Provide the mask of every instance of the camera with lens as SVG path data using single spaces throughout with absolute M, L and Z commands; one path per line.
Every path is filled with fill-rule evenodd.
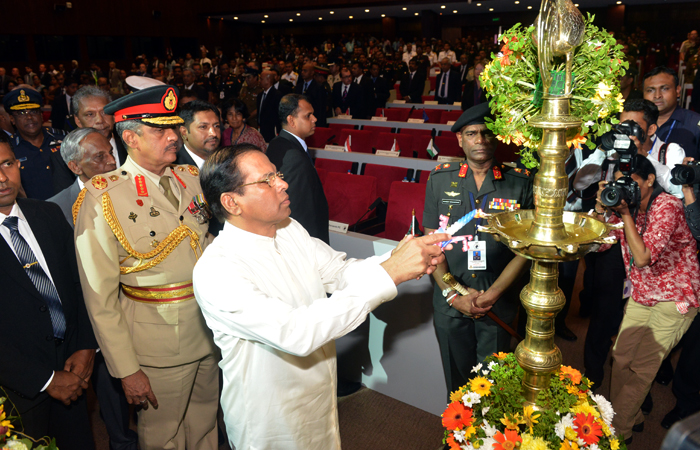
M 634 171 L 634 161 L 638 149 L 630 137 L 636 137 L 640 143 L 646 140 L 645 132 L 635 121 L 628 120 L 614 126 L 612 130 L 602 136 L 600 148 L 607 151 L 615 150 L 618 154 L 617 168 L 624 176 L 608 184 L 601 193 L 601 202 L 608 207 L 614 207 L 620 205 L 623 199 L 629 207 L 634 207 L 640 202 L 641 194 L 639 186 L 630 176 Z
M 671 183 L 675 185 L 693 185 L 700 184 L 700 162 L 696 161 L 692 161 L 685 165 L 677 164 L 671 171 Z

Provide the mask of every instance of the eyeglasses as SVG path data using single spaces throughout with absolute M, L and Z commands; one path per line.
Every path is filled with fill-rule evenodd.
M 17 111 L 13 112 L 14 115 L 22 117 L 30 116 L 37 116 L 41 114 L 41 113 L 40 109 L 24 109 L 26 110 Z
M 283 179 L 283 174 L 279 172 L 276 173 L 271 175 L 270 175 L 266 178 L 261 180 L 241 185 L 240 187 L 243 187 L 256 184 L 267 183 L 269 187 L 273 188 L 277 178 L 282 179 Z

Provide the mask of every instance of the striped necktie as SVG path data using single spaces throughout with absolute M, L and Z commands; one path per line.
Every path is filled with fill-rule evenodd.
M 39 264 L 35 255 L 26 241 L 18 231 L 18 217 L 14 216 L 9 216 L 3 221 L 3 225 L 9 229 L 11 234 L 11 241 L 18 258 L 28 276 L 38 291 L 45 301 L 50 313 L 51 321 L 55 338 L 63 339 L 66 331 L 66 322 L 61 302 L 55 286 Z

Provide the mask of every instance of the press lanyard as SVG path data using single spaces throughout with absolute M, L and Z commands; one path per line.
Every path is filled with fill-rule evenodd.
M 673 130 L 675 126 L 676 122 L 676 120 L 674 119 L 665 140 L 664 139 L 664 143 L 668 143 L 668 141 Z M 652 147 L 655 145 L 658 138 L 658 135 L 656 135 Z
M 474 196 L 472 192 L 469 192 L 470 201 L 472 209 L 473 210 L 477 209 L 475 200 Z M 479 236 L 478 235 L 478 227 L 480 226 L 482 219 L 482 217 L 478 217 L 475 222 L 475 237 Z M 488 194 L 487 194 L 483 196 L 482 204 L 486 204 L 487 200 Z

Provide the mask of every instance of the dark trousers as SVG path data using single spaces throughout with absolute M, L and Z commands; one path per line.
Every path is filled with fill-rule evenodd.
M 101 416 L 105 424 L 109 438 L 110 450 L 137 450 L 138 434 L 129 428 L 129 407 L 120 380 L 111 376 L 108 371 L 102 352 L 97 352 L 95 360 L 95 365 L 93 373 L 93 384 L 99 404 Z
M 697 315 L 693 322 L 683 338 L 682 342 L 683 346 L 674 375 L 672 390 L 677 400 L 676 406 L 684 415 L 688 415 L 700 410 L 700 378 L 698 375 L 700 372 L 700 320 Z
M 612 342 L 612 338 L 618 331 L 623 317 L 626 300 L 622 298 L 623 286 L 626 274 L 619 242 L 604 252 L 587 254 L 585 258 L 586 263 L 585 286 L 586 291 L 583 295 L 591 303 L 592 313 L 584 346 L 584 359 L 585 375 L 599 386 L 604 377 L 604 367 Z
M 46 436 L 56 439 L 57 446 L 62 450 L 94 450 L 95 446 L 89 420 L 85 393 L 68 406 L 49 396 L 30 409 L 22 413 L 21 417 L 24 433 L 36 439 Z
M 565 325 L 565 320 L 568 314 L 573 293 L 578 268 L 579 260 L 569 261 L 560 263 L 558 269 L 559 271 L 558 284 L 566 299 L 566 302 L 563 308 L 556 317 L 555 322 L 555 327 L 557 327 Z

